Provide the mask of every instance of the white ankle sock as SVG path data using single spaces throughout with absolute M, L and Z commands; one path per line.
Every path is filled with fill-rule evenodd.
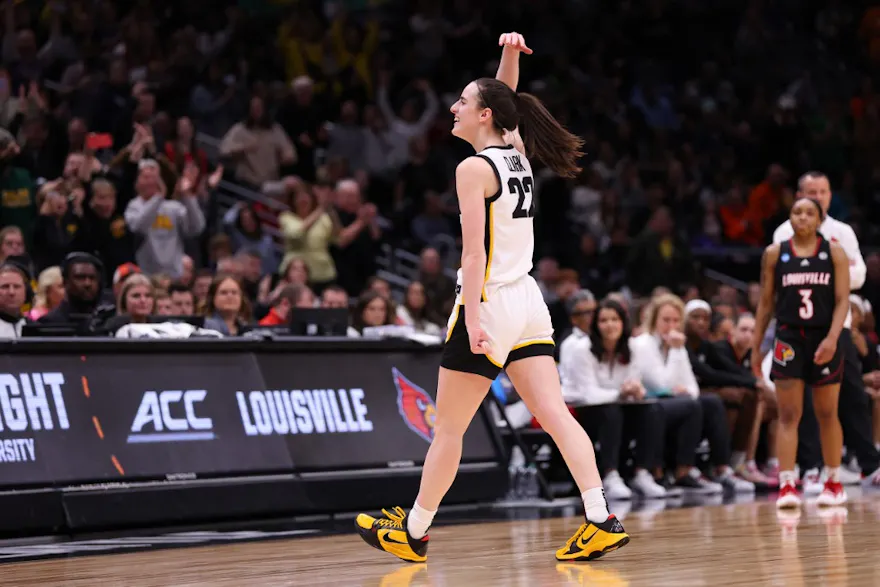
M 409 533 L 413 538 L 420 539 L 424 537 L 432 523 L 437 510 L 431 511 L 427 510 L 418 505 L 419 504 L 415 502 L 407 517 L 407 529 Z
M 825 471 L 827 479 L 834 482 L 839 482 L 840 467 L 825 467 Z
M 584 491 L 581 495 L 585 509 L 586 517 L 590 522 L 599 523 L 605 522 L 608 518 L 609 514 L 603 487 L 596 487 Z
M 783 486 L 787 484 L 795 485 L 797 480 L 797 474 L 793 471 L 779 471 L 779 478 L 780 486 Z
M 766 464 L 769 467 L 775 467 L 779 465 L 779 463 L 778 458 L 772 457 L 767 459 Z

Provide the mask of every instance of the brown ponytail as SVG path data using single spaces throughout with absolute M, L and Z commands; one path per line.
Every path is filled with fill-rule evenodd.
M 520 116 L 519 129 L 527 155 L 538 159 L 560 176 L 570 178 L 577 176 L 582 171 L 577 161 L 585 154 L 582 150 L 584 143 L 583 139 L 571 133 L 557 121 L 538 98 L 528 93 L 519 93 L 517 103 Z
M 476 81 L 483 107 L 490 108 L 493 113 L 493 127 L 501 133 L 519 128 L 527 156 L 536 158 L 549 167 L 560 176 L 570 178 L 575 177 L 582 171 L 576 162 L 584 155 L 582 149 L 584 141 L 564 128 L 547 110 L 539 99 L 531 94 L 515 92 L 503 82 L 492 78 L 482 78 Z

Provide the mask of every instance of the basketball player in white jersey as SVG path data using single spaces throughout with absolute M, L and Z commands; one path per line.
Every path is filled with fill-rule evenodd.
M 527 154 L 538 159 L 561 176 L 572 177 L 580 171 L 577 164 L 583 142 L 563 128 L 534 96 L 516 93 L 519 53 L 531 53 L 521 35 L 509 32 L 498 39 L 503 51 L 497 79 L 482 78 L 470 83 L 450 110 L 454 116 L 453 135 L 472 144 L 477 154 L 460 162 L 455 175 L 460 206 L 463 248 L 455 308 L 449 321 L 438 384 L 434 438 L 425 459 L 419 493 L 409 513 L 397 506 L 378 519 L 360 513 L 355 526 L 365 542 L 409 562 L 427 561 L 428 531 L 441 501 L 454 481 L 461 458 L 463 436 L 493 381 L 503 367 L 524 402 L 558 446 L 582 494 L 587 520 L 555 555 L 561 561 L 593 560 L 628 543 L 629 539 L 618 519 L 609 514 L 590 438 L 564 405 L 558 372 L 553 357 L 553 332 L 550 316 L 537 283 L 531 276 L 534 241 L 535 182 Z

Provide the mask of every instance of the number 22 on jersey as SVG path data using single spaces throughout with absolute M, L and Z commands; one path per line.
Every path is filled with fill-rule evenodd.
M 518 201 L 512 215 L 513 219 L 524 218 L 530 218 L 534 216 L 535 212 L 535 204 L 533 194 L 533 180 L 531 176 L 527 176 L 521 179 L 515 176 L 508 179 L 508 188 L 510 193 L 518 196 Z

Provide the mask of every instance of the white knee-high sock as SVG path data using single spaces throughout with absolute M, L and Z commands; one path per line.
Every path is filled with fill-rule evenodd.
M 424 509 L 415 502 L 407 517 L 407 529 L 409 533 L 413 538 L 420 539 L 424 537 L 432 523 L 437 511 L 432 511 Z

